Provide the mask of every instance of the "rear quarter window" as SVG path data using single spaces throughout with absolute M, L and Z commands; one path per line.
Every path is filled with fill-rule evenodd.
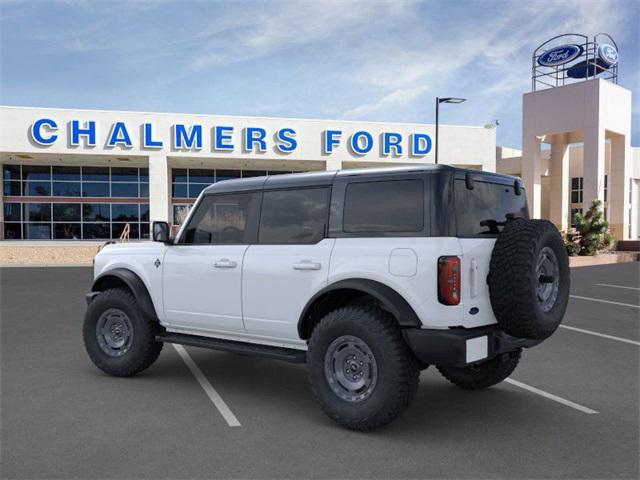
M 455 180 L 455 203 L 457 236 L 476 236 L 489 237 L 498 235 L 509 217 L 520 218 L 529 218 L 524 189 L 520 195 L 516 195 L 513 186 L 478 181 L 474 181 L 472 189 L 467 189 L 465 180 Z
M 324 239 L 327 224 L 330 192 L 329 188 L 317 188 L 317 187 L 264 192 L 259 231 L 259 244 L 314 244 Z
M 424 228 L 424 182 L 420 179 L 398 180 L 350 183 L 346 188 L 343 218 L 343 232 L 360 234 L 369 233 L 403 233 L 422 232 Z

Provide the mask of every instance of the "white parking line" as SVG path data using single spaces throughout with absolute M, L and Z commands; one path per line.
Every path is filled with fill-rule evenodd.
M 619 337 L 613 336 L 592 331 L 565 325 L 560 325 L 560 327 L 570 330 L 592 335 L 617 341 L 631 344 L 635 345 L 640 346 L 640 342 Z
M 625 286 L 609 284 L 599 283 L 597 283 L 596 286 L 602 286 L 614 288 L 626 289 L 640 291 L 640 288 L 636 287 Z
M 182 345 L 174 344 L 172 345 L 185 363 L 198 382 L 214 405 L 230 427 L 239 427 L 241 424 L 218 393 L 210 383 Z
M 528 391 L 539 395 L 562 404 L 569 407 L 582 412 L 586 414 L 598 414 L 599 412 L 552 394 L 510 378 L 508 378 L 504 381 L 513 385 Z
M 574 295 L 570 295 L 571 298 L 590 301 L 611 304 L 629 307 L 633 308 L 640 309 L 640 305 L 630 304 L 624 303 L 601 299 L 586 297 Z

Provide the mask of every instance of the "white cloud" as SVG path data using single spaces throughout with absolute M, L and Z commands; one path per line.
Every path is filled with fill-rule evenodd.
M 591 35 L 603 30 L 617 31 L 624 18 L 617 3 L 609 1 L 566 0 L 562 2 L 542 1 L 510 3 L 496 15 L 478 20 L 468 17 L 452 21 L 448 34 L 436 39 L 430 38 L 429 32 L 421 31 L 414 22 L 412 35 L 415 40 L 409 43 L 403 38 L 388 43 L 354 72 L 355 78 L 364 86 L 378 90 L 376 99 L 353 107 L 346 111 L 344 117 L 352 119 L 362 119 L 376 114 L 382 116 L 400 110 L 421 95 L 451 94 L 451 85 L 463 85 L 477 97 L 492 98 L 491 110 L 495 113 L 497 105 L 505 102 L 501 98 L 511 98 L 522 93 L 529 84 L 530 55 L 534 47 L 543 41 L 560 33 L 576 31 Z M 430 28 L 437 29 L 437 23 L 427 15 L 421 21 Z

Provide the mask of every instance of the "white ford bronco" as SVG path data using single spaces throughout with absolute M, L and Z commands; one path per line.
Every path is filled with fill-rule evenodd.
M 537 345 L 556 330 L 566 310 L 570 280 L 567 254 L 560 234 L 550 221 L 529 219 L 524 189 L 519 178 L 442 166 L 293 174 L 224 181 L 211 185 L 202 192 L 176 237 L 171 239 L 167 222 L 152 223 L 153 242 L 106 244 L 95 258 L 94 277 L 84 323 L 84 340 L 88 354 L 98 368 L 114 376 L 132 376 L 152 365 L 166 342 L 253 355 L 307 364 L 312 392 L 324 411 L 343 427 L 366 431 L 390 422 L 408 407 L 417 389 L 420 370 L 433 364 L 446 379 L 465 389 L 482 389 L 506 380 L 518 364 L 522 349 Z

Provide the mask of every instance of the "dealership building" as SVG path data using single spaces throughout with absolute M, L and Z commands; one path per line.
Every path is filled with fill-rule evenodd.
M 129 223 L 130 239 L 149 238 L 149 221 L 164 220 L 177 225 L 183 221 L 187 210 L 206 185 L 225 179 L 310 171 L 430 164 L 434 162 L 434 125 L 425 125 L 221 116 L 11 107 L 1 107 L 0 163 L 3 171 L 1 237 L 7 239 L 91 240 L 118 238 Z M 495 172 L 495 130 L 491 128 L 441 125 L 439 129 L 439 163 Z
M 310 171 L 434 164 L 437 158 L 441 164 L 521 176 L 525 184 L 530 211 L 534 218 L 549 218 L 562 230 L 570 229 L 574 213 L 587 210 L 594 199 L 601 200 L 616 240 L 640 238 L 640 149 L 631 147 L 632 92 L 618 85 L 617 45 L 607 34 L 588 36 L 571 34 L 550 39 L 535 50 L 532 57 L 532 91 L 523 94 L 523 150 L 496 146 L 495 125 L 467 126 L 435 125 L 249 117 L 14 107 L 0 107 L 0 166 L 4 175 L 0 188 L 0 240 L 45 240 L 65 242 L 116 239 L 124 234 L 131 240 L 148 238 L 150 221 L 163 220 L 179 226 L 204 186 L 225 179 Z

